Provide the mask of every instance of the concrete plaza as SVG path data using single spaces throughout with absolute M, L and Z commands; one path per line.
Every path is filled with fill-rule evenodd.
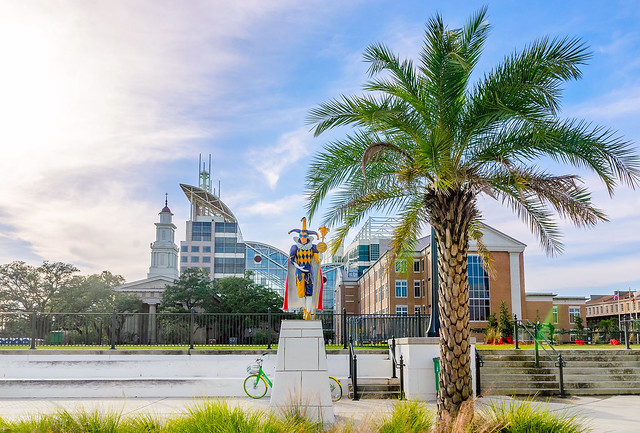
M 160 418 L 174 417 L 182 414 L 202 400 L 195 398 L 145 398 L 43 399 L 6 399 L 0 399 L 0 417 L 6 420 L 14 420 L 39 414 L 52 413 L 61 408 L 72 412 L 82 408 L 89 410 L 95 409 L 118 412 L 125 417 L 146 414 Z M 533 404 L 546 406 L 553 411 L 566 411 L 588 419 L 594 433 L 616 433 L 640 431 L 640 418 L 636 412 L 640 404 L 640 396 L 609 396 L 605 397 L 574 397 L 563 399 L 540 399 Z M 370 422 L 391 411 L 396 400 L 384 400 L 364 399 L 357 402 L 344 398 L 333 406 L 338 422 L 352 418 L 357 424 Z M 254 410 L 268 410 L 269 397 L 258 400 L 247 398 L 229 398 L 225 399 L 230 405 Z M 478 406 L 491 402 L 511 401 L 506 397 L 486 397 L 478 399 Z M 435 402 L 428 402 L 427 405 L 435 409 Z

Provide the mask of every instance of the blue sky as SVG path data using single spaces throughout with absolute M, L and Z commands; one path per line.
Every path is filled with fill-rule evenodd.
M 43 260 L 73 262 L 84 274 L 105 269 L 121 274 L 129 281 L 145 277 L 150 262 L 149 243 L 155 239 L 154 224 L 167 192 L 178 230 L 177 239 L 183 239 L 189 205 L 178 183 L 197 184 L 197 154 L 213 155 L 213 182 L 222 181 L 222 198 L 238 217 L 245 237 L 288 249 L 290 241 L 287 231 L 296 227 L 304 213 L 304 176 L 310 156 L 341 131 L 314 139 L 304 119 L 310 109 L 329 98 L 360 92 L 366 69 L 360 57 L 368 44 L 382 41 L 404 57 L 418 53 L 427 19 L 439 11 L 450 26 L 459 27 L 480 5 L 487 4 L 492 31 L 478 67 L 478 77 L 507 55 L 543 35 L 580 37 L 592 48 L 593 60 L 583 69 L 584 79 L 567 84 L 561 116 L 583 118 L 618 130 L 625 138 L 640 144 L 640 29 L 640 9 L 635 1 L 529 2 L 501 1 L 254 1 L 0 2 L 0 51 L 4 56 L 0 75 L 0 179 L 3 201 L 0 211 L 0 264 L 20 259 L 36 265 Z M 608 212 L 611 221 L 586 231 L 564 225 L 565 254 L 552 258 L 545 256 L 526 226 L 507 210 L 488 200 L 480 200 L 486 222 L 528 245 L 525 254 L 526 290 L 585 295 L 640 287 L 640 192 L 621 187 L 612 200 L 588 172 L 586 178 L 597 204 Z

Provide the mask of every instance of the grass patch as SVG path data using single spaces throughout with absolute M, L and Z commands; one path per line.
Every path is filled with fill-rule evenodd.
M 379 433 L 417 433 L 428 432 L 432 430 L 435 424 L 434 412 L 430 411 L 422 402 L 410 401 L 412 402 L 399 402 L 395 407 L 391 414 L 383 418 L 381 422 L 376 426 Z
M 478 413 L 474 421 L 476 433 L 531 433 L 535 432 L 556 433 L 585 433 L 591 431 L 584 419 L 565 411 L 553 412 L 549 410 L 548 406 L 537 406 L 530 400 L 518 402 L 513 401 L 508 404 L 504 402 L 498 403 L 489 403 L 487 408 Z
M 443 422 L 436 423 L 435 413 L 420 402 L 410 401 L 398 402 L 393 412 L 377 421 L 355 425 L 351 419 L 331 426 L 324 426 L 305 417 L 304 411 L 292 411 L 296 413 L 277 414 L 267 411 L 252 410 L 229 406 L 224 400 L 202 400 L 182 414 L 169 419 L 158 419 L 146 414 L 123 418 L 122 413 L 79 410 L 73 414 L 63 409 L 49 415 L 37 415 L 17 421 L 7 421 L 0 418 L 0 433 L 30 433 L 34 432 L 51 433 L 206 433 L 210 432 L 225 433 L 310 433 L 314 432 L 335 433 L 355 433 L 366 432 L 389 433 L 584 433 L 591 431 L 586 427 L 583 419 L 565 412 L 552 412 L 545 406 L 539 406 L 530 401 L 516 401 L 489 404 L 480 410 L 474 412 L 473 401 L 466 402 L 456 420 L 443 418 Z

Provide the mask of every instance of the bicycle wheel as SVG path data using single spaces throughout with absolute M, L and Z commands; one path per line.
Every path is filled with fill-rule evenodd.
M 247 395 L 255 399 L 259 399 L 265 395 L 267 391 L 267 384 L 265 380 L 257 374 L 252 374 L 245 379 L 244 384 L 244 389 Z
M 331 397 L 333 402 L 336 402 L 340 400 L 342 396 L 342 389 L 339 381 L 335 378 L 330 376 L 329 379 L 330 385 L 330 389 Z

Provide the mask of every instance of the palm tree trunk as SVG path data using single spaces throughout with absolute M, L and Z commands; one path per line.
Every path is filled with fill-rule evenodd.
M 473 193 L 463 190 L 451 190 L 445 193 L 435 193 L 426 198 L 431 204 L 431 221 L 437 237 L 438 257 L 440 332 L 440 361 L 441 365 L 437 406 L 439 414 L 446 412 L 454 418 L 461 404 L 472 397 L 472 384 L 469 336 L 469 296 L 467 255 L 470 224 L 477 214 L 475 197 Z

